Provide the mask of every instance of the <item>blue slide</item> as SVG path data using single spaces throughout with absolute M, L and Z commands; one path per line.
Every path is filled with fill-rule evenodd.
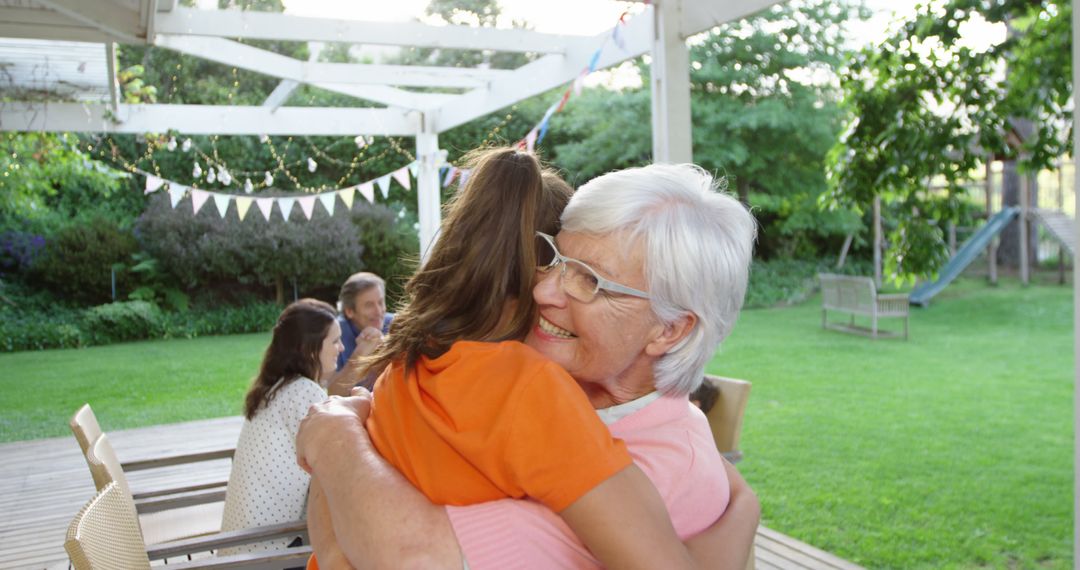
M 922 283 L 913 290 L 909 296 L 911 305 L 927 306 L 930 299 L 940 292 L 960 274 L 980 253 L 986 249 L 992 239 L 1000 233 L 1021 212 L 1019 207 L 1012 206 L 1003 209 L 990 218 L 985 225 L 969 238 L 943 268 L 939 272 L 937 281 Z

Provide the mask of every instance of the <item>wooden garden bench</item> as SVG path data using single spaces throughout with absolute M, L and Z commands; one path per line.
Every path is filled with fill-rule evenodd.
M 858 334 L 875 338 L 882 336 L 896 336 L 896 332 L 880 330 L 878 320 L 887 317 L 903 318 L 903 338 L 908 339 L 909 299 L 908 294 L 878 294 L 873 278 L 822 273 L 818 275 L 822 291 L 822 324 L 823 328 Z M 850 314 L 850 320 L 846 324 L 827 321 L 828 311 Z M 860 326 L 855 323 L 855 316 L 869 317 L 870 327 Z

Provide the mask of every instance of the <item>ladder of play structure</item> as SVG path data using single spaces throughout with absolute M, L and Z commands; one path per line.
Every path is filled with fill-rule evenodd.
M 1060 243 L 1062 244 L 1070 256 L 1074 256 L 1076 236 L 1076 230 L 1074 218 L 1063 212 L 1055 210 L 1039 209 L 1031 210 L 1033 218 L 1043 225 L 1051 236 Z
M 1020 212 L 1020 208 L 1014 206 L 1005 208 L 994 215 L 961 246 L 957 252 L 940 271 L 937 281 L 921 283 L 913 290 L 909 297 L 911 304 L 926 306 L 931 298 L 941 291 L 963 271 L 990 243 Z

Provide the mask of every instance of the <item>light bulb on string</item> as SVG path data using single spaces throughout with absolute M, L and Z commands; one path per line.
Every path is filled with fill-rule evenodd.
M 253 185 L 250 179 L 251 178 L 246 178 L 243 187 L 245 193 L 250 195 L 253 191 Z
M 270 172 L 268 171 L 266 172 L 265 173 L 264 180 L 264 184 L 267 188 L 268 187 L 272 186 L 274 179 Z
M 214 168 L 210 167 L 207 172 L 206 181 L 209 183 L 214 183 L 216 180 L 216 174 Z
M 317 168 L 317 164 L 314 159 L 313 159 L 309 157 L 307 160 L 307 167 L 309 171 L 310 172 L 314 173 L 315 172 Z
M 186 138 L 183 142 L 181 146 L 181 150 L 184 152 L 188 152 L 191 148 L 192 144 L 192 142 L 190 138 Z
M 194 163 L 194 167 L 192 173 L 192 177 L 194 178 L 200 178 L 203 172 L 199 163 L 197 161 Z
M 174 151 L 177 147 L 177 143 L 175 137 L 170 136 L 170 137 L 166 145 L 167 150 L 170 151 Z
M 263 144 L 268 143 L 269 139 L 268 135 L 264 134 L 260 134 L 262 135 L 259 135 L 259 142 Z
M 364 148 L 368 143 L 363 135 L 359 135 L 354 138 L 354 141 L 358 149 Z
M 232 176 L 225 167 L 220 167 L 218 174 L 218 179 L 223 185 L 227 186 L 231 185 L 232 180 Z

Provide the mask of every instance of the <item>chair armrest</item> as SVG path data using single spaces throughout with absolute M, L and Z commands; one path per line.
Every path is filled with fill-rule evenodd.
M 130 472 L 140 470 L 192 463 L 204 461 L 223 459 L 231 459 L 235 452 L 235 448 L 222 449 L 196 453 L 157 457 L 148 459 L 122 462 L 121 466 L 124 472 Z
M 743 457 L 743 453 L 737 450 L 733 451 L 722 452 L 721 455 L 730 463 L 734 464 L 739 462 Z
M 225 489 L 212 489 L 185 493 L 164 498 L 153 498 L 136 501 L 136 511 L 140 514 L 144 514 L 204 504 L 225 501 Z
M 307 536 L 307 525 L 305 520 L 298 520 L 285 523 L 220 532 L 215 534 L 154 545 L 147 549 L 148 557 L 152 560 L 168 558 L 195 552 L 202 552 L 279 538 L 300 535 Z
M 898 294 L 880 294 L 876 297 L 880 300 L 889 301 L 909 301 L 909 295 L 905 293 Z
M 147 499 L 157 498 L 172 495 L 222 488 L 227 487 L 227 480 L 175 488 L 166 488 L 140 492 L 132 492 L 133 499 L 137 502 Z
M 282 570 L 290 568 L 303 567 L 312 554 L 312 546 L 303 546 L 293 548 L 249 554 L 245 554 L 223 557 L 213 557 L 180 563 L 170 563 L 166 567 L 173 570 Z

